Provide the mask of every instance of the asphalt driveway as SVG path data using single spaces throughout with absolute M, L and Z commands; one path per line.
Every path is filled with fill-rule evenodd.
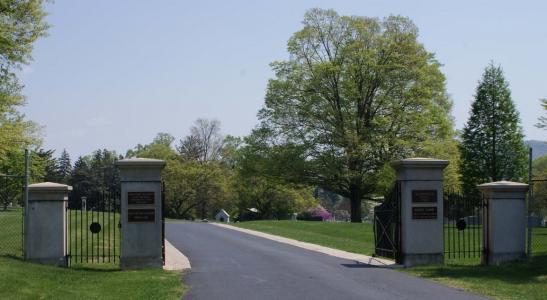
M 478 296 L 418 278 L 393 270 L 365 265 L 288 245 L 205 223 L 181 222 L 166 223 L 166 237 L 171 243 L 189 258 L 192 268 L 189 274 L 185 275 L 184 281 L 190 288 L 184 299 L 259 299 L 263 300 L 276 299 L 418 299 L 485 299 Z

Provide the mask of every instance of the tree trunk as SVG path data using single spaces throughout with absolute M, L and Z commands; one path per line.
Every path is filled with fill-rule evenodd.
M 356 185 L 350 185 L 350 198 L 351 222 L 357 223 L 361 223 L 362 222 L 361 205 L 362 196 L 360 191 L 360 187 Z

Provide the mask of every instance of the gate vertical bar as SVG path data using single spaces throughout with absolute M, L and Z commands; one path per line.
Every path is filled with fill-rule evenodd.
M 93 264 L 94 258 L 94 248 L 95 250 L 94 243 L 94 237 L 92 232 L 91 237 L 91 261 Z M 91 207 L 91 223 L 95 222 L 94 221 L 94 213 L 93 204 Z M 85 229 L 87 233 L 89 230 L 90 223 L 88 222 L 86 227 Z M 92 200 L 93 203 L 93 198 Z M 94 198 L 96 197 L 92 197 Z
M 102 260 L 103 264 L 105 260 L 105 234 L 104 230 L 106 229 L 105 216 L 106 212 L 105 209 L 106 205 L 105 204 L 106 198 L 107 196 L 106 191 L 102 193 L 104 193 L 102 207 L 101 205 L 102 219 Z
M 70 228 L 68 223 L 69 215 L 70 212 L 67 205 L 65 208 L 65 226 L 67 226 L 65 229 L 65 254 L 66 252 L 65 258 L 65 262 L 66 266 L 70 266 L 70 259 L 69 261 L 70 253 L 69 251 L 70 247 L 70 241 L 68 237 L 69 228 Z
M 476 211 L 476 206 L 474 198 L 472 207 L 473 213 L 473 222 L 471 229 L 472 233 L 473 247 L 473 256 L 475 256 L 476 252 L 475 229 L 477 224 Z
M 114 227 L 113 228 L 113 251 L 114 255 L 113 260 L 115 264 L 116 261 L 116 228 L 118 228 L 118 224 L 116 222 L 116 212 L 118 211 L 117 207 L 117 203 L 118 191 L 115 190 L 114 193 L 113 199 L 114 203 L 113 222 Z
M 165 182 L 162 181 L 161 196 L 161 206 L 162 220 L 161 218 L 162 224 L 162 262 L 164 266 L 165 264 Z
M 80 250 L 79 254 L 80 258 L 80 263 L 83 263 L 83 234 L 82 230 L 83 222 L 83 207 L 84 206 L 80 205 L 80 227 L 79 225 L 80 233 Z
M 111 253 L 110 252 L 110 231 L 112 227 L 112 225 L 110 217 L 110 212 L 112 209 L 112 191 L 109 191 L 108 200 L 108 262 L 110 262 L 110 257 Z
M 104 226 L 104 217 L 103 208 L 104 198 L 105 196 L 104 191 L 102 191 L 99 205 L 98 222 L 101 221 L 101 216 L 102 218 L 102 226 Z M 100 261 L 101 256 L 100 252 L 101 248 L 101 244 L 99 242 L 101 234 L 97 232 L 97 253 L 98 255 L 97 260 Z M 103 232 L 102 238 L 103 252 L 103 263 L 104 261 L 104 232 L 103 228 L 101 228 L 101 232 Z
M 88 230 L 85 230 L 86 236 L 86 250 L 85 248 L 86 263 L 89 262 L 88 252 L 89 248 L 89 236 Z M 89 214 L 87 210 L 87 199 L 86 201 L 86 223 L 85 227 L 86 229 L 89 225 Z M 83 227 L 84 227 L 83 225 L 81 229 L 84 230 Z
M 467 256 L 465 257 L 471 257 L 471 251 L 470 234 L 470 230 L 466 230 L 467 238 L 466 236 L 467 252 Z M 469 198 L 467 198 L 466 201 L 466 215 L 469 215 L 469 213 L 468 213 L 471 207 L 471 202 Z
M 528 167 L 528 183 L 529 187 L 528 192 L 528 205 L 527 240 L 527 254 L 528 258 L 531 258 L 532 252 L 532 218 L 533 206 L 532 208 L 533 202 L 533 193 L 532 170 L 532 158 L 533 150 L 530 146 L 529 150 Z
M 76 228 L 78 227 L 74 228 L 75 238 L 75 249 L 74 253 L 78 253 L 77 248 L 78 250 L 78 228 Z M 77 227 L 78 223 L 78 211 L 76 210 L 74 211 L 75 215 L 75 224 Z M 76 204 L 74 208 L 77 208 L 77 206 Z M 71 224 L 71 230 L 73 229 Z M 74 197 L 71 199 L 75 200 Z M 70 204 L 70 201 L 69 202 Z M 74 201 L 73 202 L 74 204 Z

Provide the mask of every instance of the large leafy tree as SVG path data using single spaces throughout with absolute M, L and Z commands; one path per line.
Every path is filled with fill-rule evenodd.
M 287 165 L 283 171 L 284 176 L 299 181 L 318 185 L 349 198 L 351 202 L 351 221 L 361 222 L 361 199 L 375 189 L 377 171 L 381 169 L 391 160 L 424 153 L 425 143 L 433 140 L 448 141 L 453 137 L 452 121 L 449 115 L 451 104 L 445 92 L 445 79 L 435 58 L 417 41 L 418 29 L 409 19 L 398 16 L 391 16 L 381 20 L 374 18 L 351 16 L 340 16 L 333 10 L 312 9 L 305 14 L 302 30 L 295 33 L 288 42 L 289 60 L 271 63 L 276 77 L 269 81 L 264 108 L 258 113 L 261 123 L 259 131 L 268 133 L 263 143 L 268 147 L 282 147 L 291 153 L 292 160 L 299 159 L 302 163 Z
M 476 90 L 475 99 L 472 105 L 469 119 L 462 132 L 462 141 L 460 145 L 461 157 L 461 172 L 464 192 L 479 195 L 475 185 L 490 181 L 508 180 L 519 181 L 524 180 L 526 173 L 526 150 L 523 140 L 523 133 L 519 123 L 519 115 L 512 100 L 508 83 L 505 79 L 501 68 L 491 63 L 485 70 Z
M 257 209 L 257 217 L 264 219 L 274 218 L 279 219 L 288 219 L 290 214 L 300 212 L 317 205 L 313 197 L 312 188 L 303 184 L 288 183 L 281 175 L 288 168 L 295 168 L 297 164 L 303 162 L 287 147 L 264 147 L 257 138 L 257 133 L 245 138 L 243 143 L 238 143 L 237 150 L 229 161 L 234 162 L 238 180 L 235 184 L 239 199 L 238 206 L 241 218 L 245 219 L 246 211 L 250 208 Z M 230 148 L 232 144 L 228 142 L 226 148 Z
M 30 61 L 34 42 L 40 37 L 45 35 L 48 27 L 44 19 L 46 14 L 43 9 L 43 0 L 5 0 L 0 2 L 0 58 L 0 166 L 3 170 L 7 163 L 8 152 L 20 151 L 21 146 L 39 145 L 39 139 L 37 133 L 37 126 L 33 123 L 24 119 L 22 114 L 17 111 L 17 107 L 23 105 L 25 100 L 22 94 L 22 87 L 15 72 Z M 22 165 L 22 160 L 18 163 Z
M 183 218 L 193 218 L 198 216 L 202 218 L 209 218 L 221 208 L 231 211 L 235 208 L 235 199 L 232 186 L 233 172 L 218 160 L 219 156 L 217 146 L 222 144 L 218 122 L 199 119 L 191 129 L 191 134 L 182 140 L 176 151 L 172 144 L 175 139 L 171 135 L 164 133 L 159 133 L 150 144 L 138 146 L 128 152 L 127 156 L 146 157 L 166 160 L 167 164 L 163 172 L 166 191 L 166 205 L 167 213 L 170 217 Z

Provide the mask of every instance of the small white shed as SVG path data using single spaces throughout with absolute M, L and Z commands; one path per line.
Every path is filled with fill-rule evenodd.
M 215 217 L 216 221 L 223 222 L 229 222 L 230 216 L 224 209 L 221 209 L 216 215 Z

